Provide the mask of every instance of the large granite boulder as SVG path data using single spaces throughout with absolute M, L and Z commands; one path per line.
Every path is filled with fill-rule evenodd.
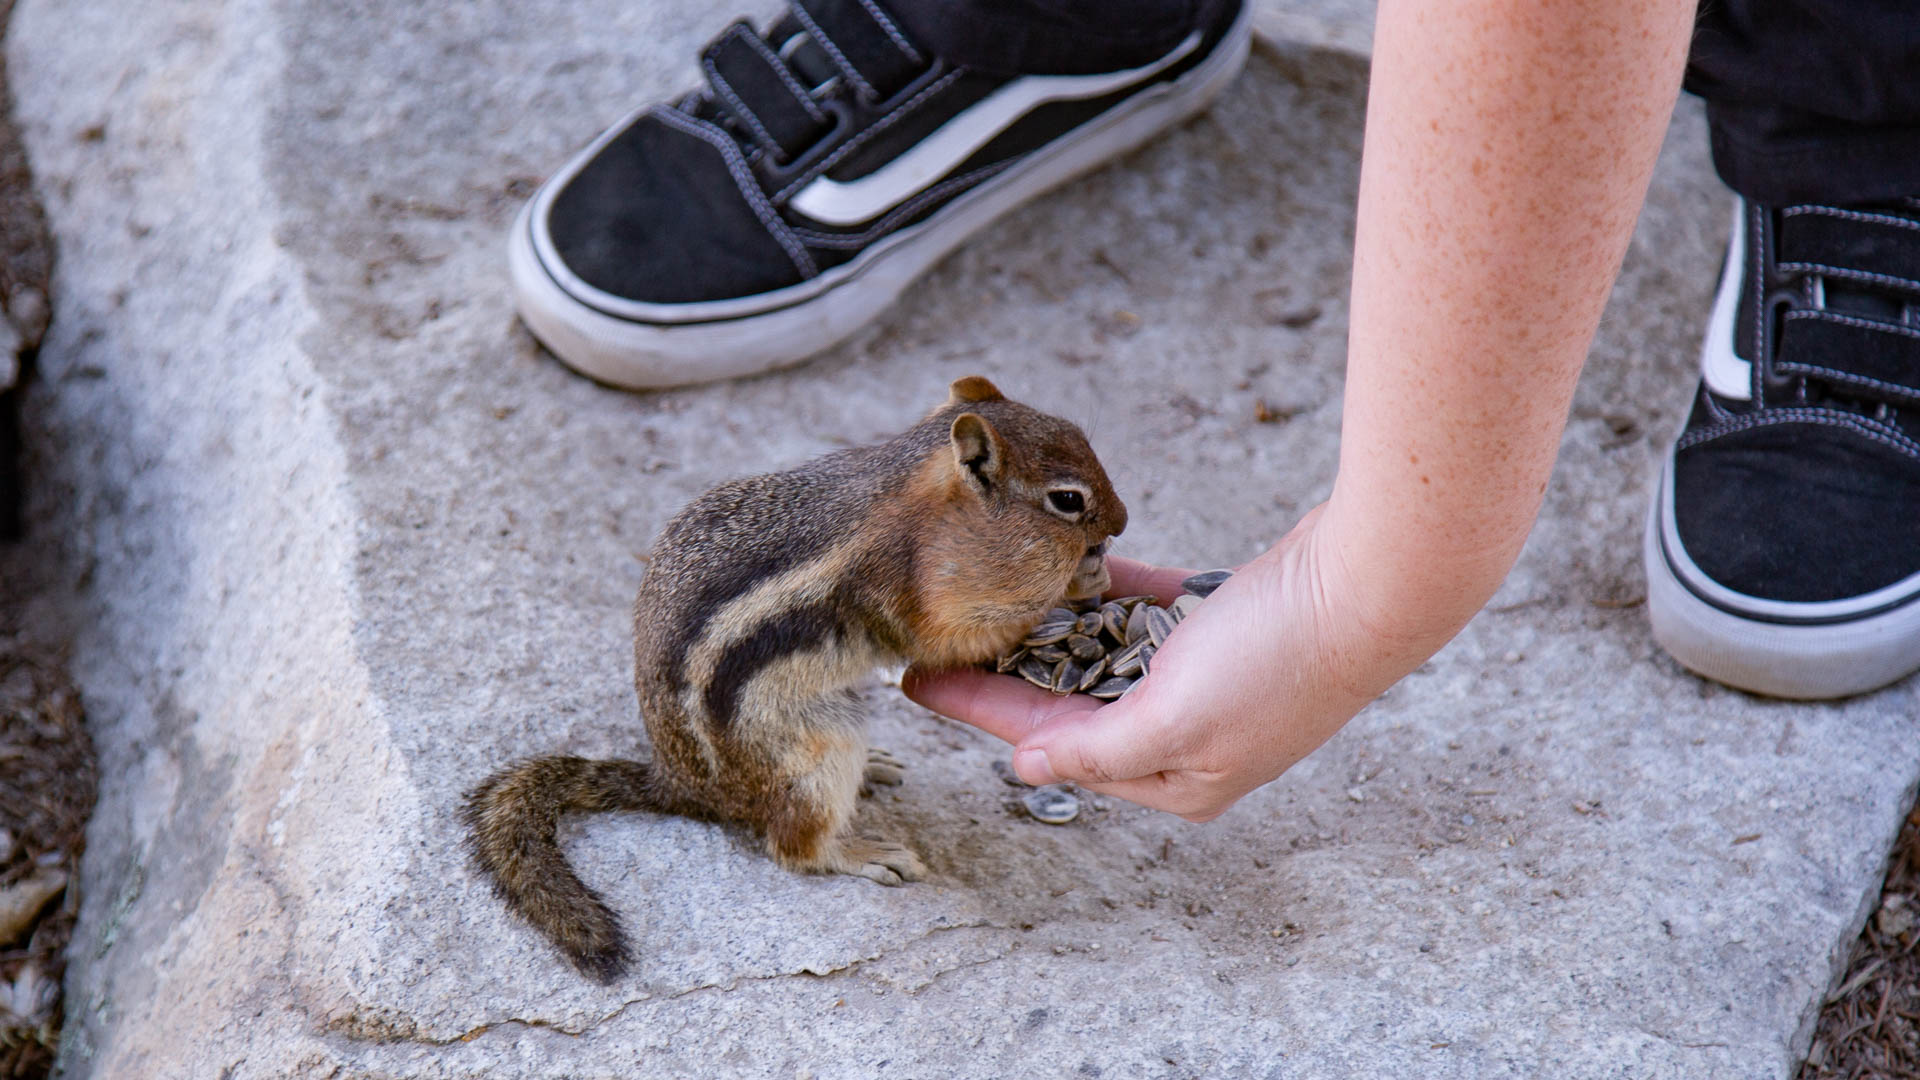
M 85 864 L 62 1065 L 68 1077 L 943 1076 L 1787 1076 L 1869 896 L 1920 767 L 1914 684 L 1833 706 L 1763 702 L 1692 679 L 1656 651 L 1639 606 L 1638 530 L 1657 455 L 1679 420 L 1727 210 L 1706 163 L 1699 109 L 1684 104 L 1576 405 L 1542 521 L 1511 581 L 1457 641 L 1289 775 L 1205 828 L 1102 799 L 1060 829 L 1010 813 L 994 741 L 872 688 L 875 739 L 913 764 L 906 787 L 862 811 L 927 854 L 932 880 L 907 889 L 782 873 L 732 831 L 638 814 L 570 824 L 570 855 L 632 927 L 641 961 L 618 986 L 587 984 L 502 908 L 465 862 L 456 812 L 462 791 L 511 757 L 563 749 L 597 756 L 643 752 L 628 677 L 627 611 L 654 531 L 689 497 L 718 481 L 891 433 L 972 372 L 1085 422 L 1134 512 L 1127 553 L 1206 566 L 1245 559 L 1327 492 L 1334 471 L 1365 60 L 1325 48 L 1266 48 L 1209 116 L 986 232 L 873 329 L 808 367 L 745 382 L 643 396 L 604 390 L 562 370 L 514 322 L 504 278 L 503 228 L 534 181 L 631 104 L 690 86 L 696 48 L 731 16 L 702 4 L 173 0 L 141 5 L 22 0 L 7 41 L 14 88 L 61 256 L 33 439 L 50 472 L 34 513 L 74 536 L 69 579 L 84 625 L 76 659 L 102 761 L 102 797 Z

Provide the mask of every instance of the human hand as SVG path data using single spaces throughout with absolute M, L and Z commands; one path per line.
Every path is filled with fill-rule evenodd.
M 1215 818 L 1248 792 L 1271 781 L 1322 743 L 1376 695 L 1423 660 L 1432 649 L 1371 630 L 1334 546 L 1317 540 L 1322 513 L 1317 508 L 1273 548 L 1246 565 L 1181 622 L 1153 659 L 1151 671 L 1129 694 L 1109 704 L 1083 695 L 1057 696 L 1018 679 L 975 669 L 941 672 L 910 671 L 902 687 L 911 698 L 929 708 L 980 728 L 1015 745 L 1013 766 L 1022 779 L 1035 785 L 1066 781 L 1199 822 Z M 1116 558 L 1110 559 L 1114 595 L 1146 594 L 1171 601 L 1188 572 Z

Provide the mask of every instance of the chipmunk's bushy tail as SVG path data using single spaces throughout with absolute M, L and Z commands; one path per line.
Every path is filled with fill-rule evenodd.
M 582 973 L 605 985 L 622 973 L 631 957 L 617 918 L 603 900 L 572 871 L 555 839 L 559 816 L 572 812 L 649 811 L 684 812 L 660 790 L 650 763 L 624 760 L 591 760 L 573 756 L 548 756 L 524 761 L 489 777 L 468 795 L 464 812 L 475 859 L 510 908 L 547 936 Z

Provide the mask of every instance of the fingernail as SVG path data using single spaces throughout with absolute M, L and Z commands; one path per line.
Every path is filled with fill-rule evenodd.
M 1034 786 L 1042 786 L 1057 783 L 1059 779 L 1051 768 L 1044 749 L 1030 749 L 1017 752 L 1013 759 L 1013 767 L 1016 774 L 1025 782 Z

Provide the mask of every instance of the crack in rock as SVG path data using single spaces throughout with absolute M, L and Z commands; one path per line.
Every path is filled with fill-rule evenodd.
M 1643 1033 L 1662 1041 L 1678 1047 L 1692 1049 L 1715 1048 L 1725 1049 L 1730 1047 L 1725 1042 L 1693 1042 L 1687 1041 L 1682 1037 L 1651 1028 L 1642 1028 Z
M 938 968 L 915 985 L 910 987 L 896 984 L 896 988 L 908 996 L 916 996 L 930 988 L 947 975 L 963 970 L 986 965 L 1005 959 L 1016 949 L 1017 945 L 1003 951 L 997 952 L 991 955 Z
M 624 1001 L 612 1010 L 577 1026 L 540 1018 L 510 1017 L 480 1023 L 453 1035 L 435 1035 L 403 1010 L 382 1007 L 356 1006 L 324 1023 L 323 1031 L 355 1041 L 385 1044 L 407 1042 L 439 1047 L 472 1042 L 501 1027 L 547 1030 L 576 1039 L 616 1020 L 634 1006 L 651 1001 L 672 1001 L 707 991 L 730 992 L 743 983 L 768 983 L 797 978 L 821 978 L 850 973 L 861 967 L 912 948 L 942 932 L 963 929 L 1011 929 L 985 920 L 937 924 L 893 947 L 819 970 L 809 968 L 755 975 L 741 975 L 724 981 L 700 984 L 664 994 L 646 993 Z M 1004 954 L 938 969 L 910 994 L 919 992 L 950 971 L 991 962 Z

